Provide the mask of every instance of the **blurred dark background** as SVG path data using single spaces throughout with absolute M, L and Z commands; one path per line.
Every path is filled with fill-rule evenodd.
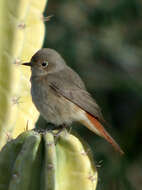
M 49 0 L 45 15 L 55 15 L 50 21 L 46 23 L 46 34 L 44 47 L 48 47 L 53 48 L 60 52 L 68 64 L 80 74 L 86 84 L 89 91 L 95 98 L 102 109 L 104 117 L 110 125 L 110 127 L 106 127 L 125 152 L 125 155 L 122 157 L 117 153 L 113 149 L 105 140 L 95 135 L 83 126 L 78 126 L 74 124 L 73 130 L 76 130 L 85 141 L 90 145 L 93 152 L 95 162 L 98 167 L 99 179 L 97 190 L 142 190 L 142 62 L 142 1 L 136 0 L 69 0 Z

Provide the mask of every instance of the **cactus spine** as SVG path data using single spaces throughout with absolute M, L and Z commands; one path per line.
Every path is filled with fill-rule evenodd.
M 45 132 L 41 134 L 34 131 L 30 131 L 22 134 L 14 140 L 13 140 L 6 145 L 4 147 L 0 153 L 0 190 L 51 190 L 95 190 L 97 182 L 97 173 L 95 167 L 91 161 L 86 150 L 78 139 L 74 136 L 70 134 L 63 130 L 57 137 L 53 135 L 53 132 Z
M 0 37 L 1 41 L 0 52 L 0 140 L 0 148 L 4 145 L 7 140 L 9 136 L 15 137 L 19 134 L 24 131 L 28 122 L 28 128 L 33 128 L 36 121 L 39 115 L 31 100 L 30 91 L 30 84 L 29 82 L 30 72 L 29 68 L 25 68 L 18 64 L 22 61 L 29 61 L 31 57 L 37 50 L 41 48 L 43 42 L 45 30 L 42 17 L 42 13 L 46 4 L 46 0 L 11 0 L 13 1 L 5 0 L 0 0 L 1 16 L 1 20 L 0 24 L 1 28 Z

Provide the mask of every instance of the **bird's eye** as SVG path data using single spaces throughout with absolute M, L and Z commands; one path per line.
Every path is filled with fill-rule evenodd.
M 48 61 L 42 63 L 42 67 L 44 68 L 48 66 Z

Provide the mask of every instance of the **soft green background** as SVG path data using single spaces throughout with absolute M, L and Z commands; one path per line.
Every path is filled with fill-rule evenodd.
M 110 125 L 108 129 L 122 147 L 126 154 L 124 157 L 120 157 L 106 141 L 94 135 L 87 129 L 81 126 L 75 125 L 81 137 L 83 137 L 90 145 L 94 153 L 94 157 L 98 166 L 101 165 L 98 169 L 99 175 L 99 182 L 97 190 L 142 190 L 142 152 L 141 148 L 142 140 L 142 2 L 137 0 L 62 0 L 49 0 L 48 7 L 45 12 L 45 16 L 53 14 L 54 16 L 46 26 L 47 32 L 44 47 L 54 48 L 61 53 L 69 65 L 77 71 L 84 80 L 89 90 L 102 108 L 104 116 Z

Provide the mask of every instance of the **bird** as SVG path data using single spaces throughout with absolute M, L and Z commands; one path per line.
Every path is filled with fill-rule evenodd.
M 120 147 L 107 131 L 104 127 L 104 119 L 100 108 L 96 101 L 87 90 L 87 89 L 83 81 L 80 77 L 77 72 L 76 72 L 70 67 L 66 63 L 64 59 L 56 50 L 48 48 L 42 48 L 35 53 L 31 58 L 30 62 L 22 63 L 22 65 L 31 67 L 31 76 L 30 80 L 31 84 L 31 90 L 32 100 L 38 110 L 43 118 L 50 123 L 56 126 L 70 126 L 74 122 L 79 122 L 96 134 L 102 137 L 112 145 L 116 151 L 117 151 L 121 154 L 124 154 L 123 150 Z

